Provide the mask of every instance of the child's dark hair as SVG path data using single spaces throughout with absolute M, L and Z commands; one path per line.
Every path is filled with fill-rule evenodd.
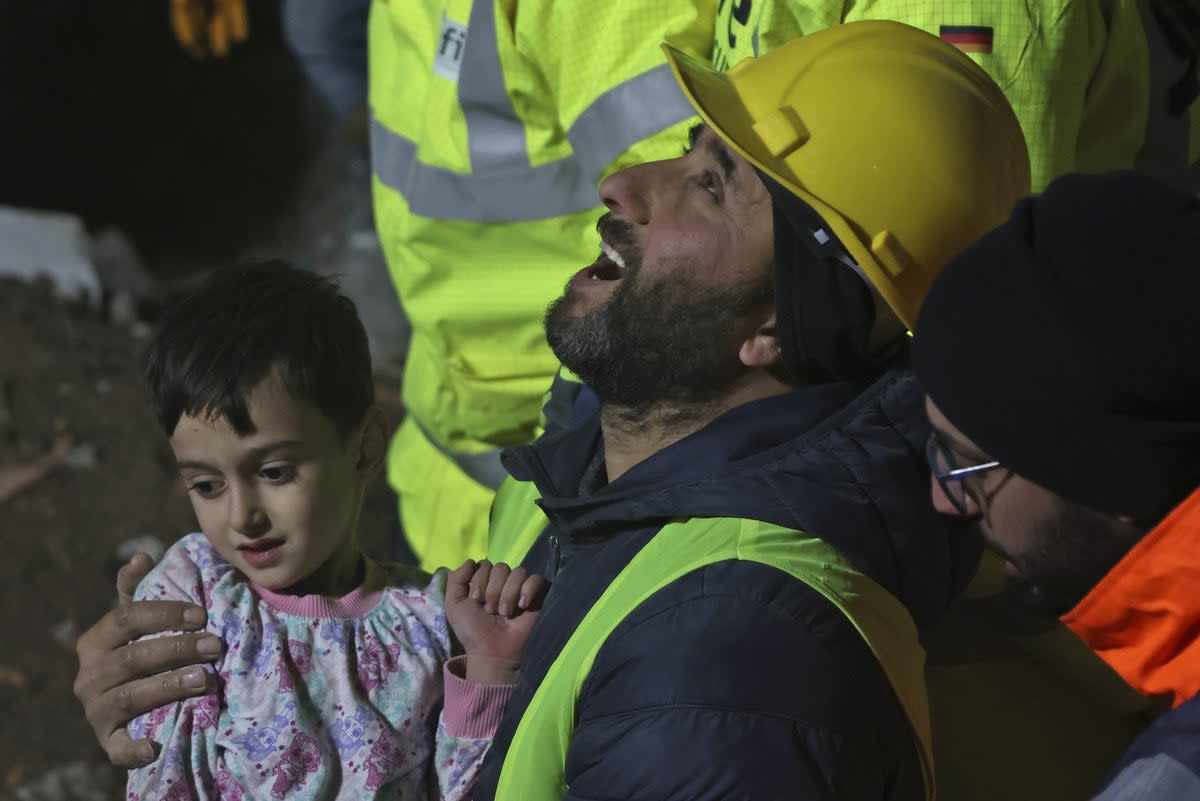
M 146 350 L 145 378 L 159 422 L 170 437 L 183 415 L 225 418 L 240 437 L 256 431 L 246 406 L 246 394 L 273 371 L 291 396 L 311 402 L 345 435 L 361 420 L 375 399 L 367 337 L 354 305 L 331 280 L 277 260 L 218 269 L 197 290 L 168 308 L 159 331 Z

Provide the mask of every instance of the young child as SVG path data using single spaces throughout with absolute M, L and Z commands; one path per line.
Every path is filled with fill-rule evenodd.
M 138 588 L 138 599 L 190 600 L 208 609 L 208 630 L 222 637 L 226 648 L 215 664 L 219 692 L 157 709 L 129 724 L 132 737 L 152 737 L 162 748 L 156 762 L 129 773 L 129 799 L 466 799 L 509 694 L 545 582 L 520 570 L 469 562 L 450 574 L 431 577 L 414 568 L 373 562 L 359 548 L 356 531 L 365 490 L 385 459 L 387 427 L 375 400 L 366 337 L 353 305 L 327 280 L 279 262 L 222 270 L 169 312 L 147 353 L 146 382 L 203 532 L 178 541 Z M 464 647 L 466 656 L 453 658 L 448 622 Z

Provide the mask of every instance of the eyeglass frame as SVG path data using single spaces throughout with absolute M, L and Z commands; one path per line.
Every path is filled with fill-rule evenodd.
M 965 515 L 969 514 L 966 504 L 968 497 L 966 487 L 960 483 L 971 476 L 1002 467 L 1001 463 L 995 460 L 962 467 L 959 467 L 952 451 L 941 439 L 935 429 L 930 435 L 926 444 L 926 458 L 933 477 L 938 483 L 942 491 L 958 513 Z M 938 454 L 944 454 L 946 463 L 951 469 L 943 471 L 938 468 Z M 951 482 L 958 482 L 963 498 L 961 501 L 950 488 Z

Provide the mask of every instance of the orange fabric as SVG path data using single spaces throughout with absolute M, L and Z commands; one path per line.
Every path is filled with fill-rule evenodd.
M 1200 692 L 1200 488 L 1146 535 L 1062 621 L 1138 692 L 1169 699 L 1173 709 Z

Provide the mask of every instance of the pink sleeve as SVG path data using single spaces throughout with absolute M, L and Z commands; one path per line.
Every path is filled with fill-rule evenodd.
M 475 739 L 492 738 L 507 705 L 516 685 L 487 685 L 468 682 L 465 678 L 466 659 L 463 655 L 451 659 L 444 665 L 444 695 L 443 722 L 448 733 L 456 737 Z

